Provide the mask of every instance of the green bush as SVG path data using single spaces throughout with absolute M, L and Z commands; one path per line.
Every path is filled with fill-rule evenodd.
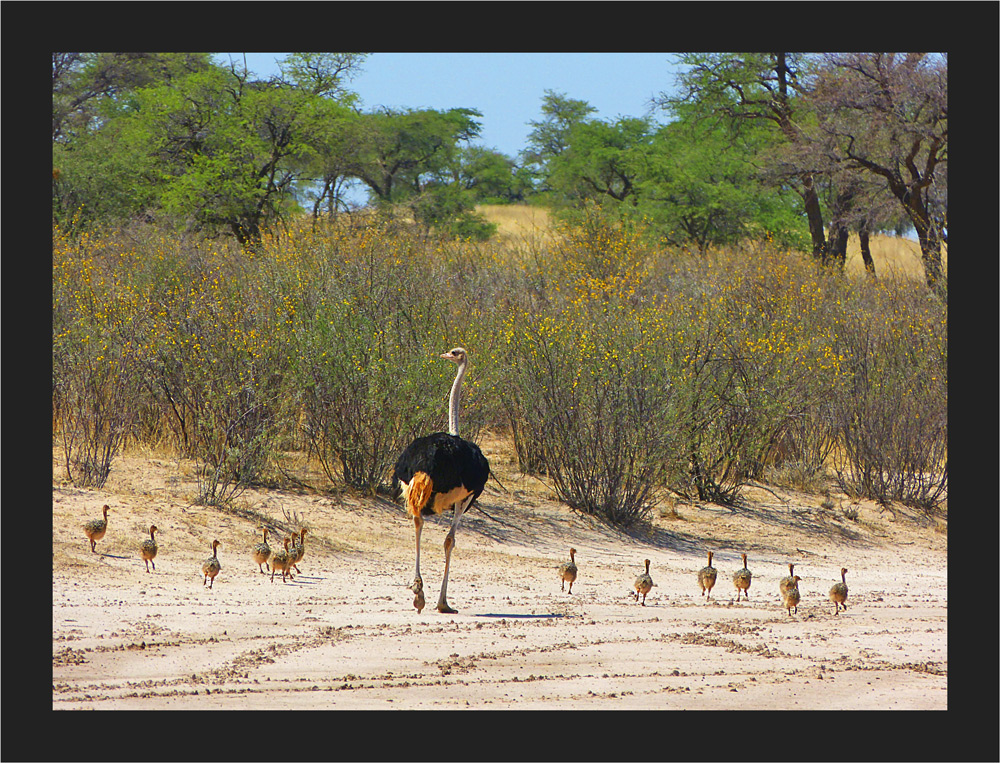
M 346 298 L 338 304 L 327 305 L 301 325 L 296 341 L 297 361 L 291 373 L 301 401 L 308 439 L 328 476 L 352 487 L 373 493 L 386 483 L 399 453 L 417 436 L 442 429 L 442 417 L 447 411 L 448 371 L 454 369 L 435 357 L 441 352 L 440 343 L 432 343 L 429 338 L 416 345 L 411 341 L 401 342 L 399 336 L 387 336 L 389 327 L 374 322 Z
M 328 477 L 370 494 L 386 487 L 398 454 L 417 436 L 447 428 L 448 394 L 455 367 L 437 357 L 457 343 L 450 328 L 452 307 L 446 298 L 448 284 L 414 236 L 376 224 L 357 231 L 329 230 L 280 241 L 266 241 L 261 257 L 269 264 L 269 291 L 279 312 L 287 316 L 284 328 L 289 337 L 288 396 L 301 407 L 305 436 Z M 463 436 L 474 439 L 476 431 L 468 401 L 475 401 L 470 378 L 463 400 Z
M 670 425 L 674 388 L 662 360 L 661 324 L 657 308 L 637 302 L 646 253 L 639 244 L 638 232 L 625 226 L 601 227 L 591 217 L 558 244 L 548 273 L 537 279 L 554 285 L 547 310 L 535 314 L 529 301 L 509 317 L 506 332 L 510 378 L 504 398 L 521 467 L 546 472 L 560 498 L 575 509 L 615 525 L 630 525 L 648 516 L 674 451 L 676 429 Z

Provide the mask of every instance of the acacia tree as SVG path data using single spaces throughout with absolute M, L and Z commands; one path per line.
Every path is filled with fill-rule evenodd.
M 643 172 L 652 142 L 653 132 L 649 120 L 637 118 L 621 118 L 613 122 L 587 120 L 576 123 L 569 129 L 565 139 L 568 143 L 561 152 L 548 160 L 548 184 L 561 198 L 577 202 L 589 199 L 637 203 L 637 187 Z
M 473 235 L 477 238 L 488 237 L 494 229 L 473 212 L 477 196 L 467 188 L 467 172 L 464 168 L 463 145 L 479 135 L 481 114 L 473 109 L 454 108 L 446 110 L 404 110 L 382 109 L 362 116 L 352 124 L 354 139 L 353 160 L 348 163 L 347 174 L 360 180 L 367 186 L 377 206 L 406 205 L 417 223 L 427 232 L 432 228 L 457 236 Z
M 526 194 L 530 192 L 531 184 L 527 171 L 511 158 L 498 151 L 480 146 L 460 146 L 452 163 L 443 169 L 442 176 L 462 189 L 471 193 L 477 203 L 503 204 L 524 201 Z
M 379 201 L 393 203 L 401 201 L 408 196 L 421 191 L 429 176 L 444 168 L 457 150 L 459 141 L 466 141 L 478 136 L 481 125 L 475 118 L 482 117 L 480 113 L 472 109 L 456 108 L 445 111 L 429 110 L 397 110 L 385 108 L 365 115 L 355 125 L 355 139 L 356 149 L 350 173 L 361 180 Z
M 318 216 L 325 206 L 330 214 L 347 207 L 342 194 L 350 179 L 347 173 L 353 149 L 352 126 L 358 117 L 355 108 L 358 96 L 346 88 L 346 81 L 356 75 L 365 57 L 361 54 L 337 53 L 292 53 L 280 63 L 281 74 L 268 83 L 283 93 L 283 97 L 298 100 L 294 113 L 294 139 L 280 164 L 291 173 L 296 199 L 311 199 L 314 218 Z
M 766 130 L 745 128 L 737 138 L 703 120 L 681 118 L 662 127 L 655 133 L 638 188 L 638 212 L 655 223 L 666 243 L 683 246 L 695 245 L 702 253 L 712 246 L 736 242 L 745 237 L 762 233 L 782 244 L 801 248 L 807 245 L 808 238 L 796 209 L 794 193 L 762 183 L 756 176 L 755 159 L 773 139 Z
M 690 53 L 680 55 L 680 62 L 689 68 L 678 77 L 684 91 L 677 97 L 662 93 L 656 100 L 660 106 L 675 113 L 680 106 L 688 104 L 702 116 L 720 120 L 732 131 L 737 132 L 747 124 L 769 124 L 784 141 L 788 150 L 770 169 L 778 181 L 791 183 L 801 198 L 803 211 L 807 219 L 814 258 L 825 260 L 828 250 L 817 182 L 817 170 L 814 165 L 790 160 L 812 142 L 813 114 L 804 96 L 808 95 L 807 78 L 811 59 L 803 54 L 783 52 L 768 53 Z
M 228 71 L 217 69 L 187 78 L 180 86 L 147 88 L 139 91 L 139 107 L 133 117 L 136 129 L 144 130 L 161 168 L 161 200 L 164 210 L 194 229 L 226 229 L 243 244 L 259 239 L 262 229 L 276 222 L 294 201 L 292 193 L 296 173 L 290 163 L 299 136 L 309 94 L 281 87 L 278 83 L 250 79 L 249 73 L 232 68 Z
M 342 83 L 364 58 L 354 54 L 291 54 L 285 61 L 283 74 L 263 81 L 234 63 L 227 68 L 209 63 L 208 54 L 175 55 L 143 54 L 53 55 L 54 146 L 53 203 L 57 214 L 72 215 L 82 205 L 101 218 L 124 218 L 161 211 L 192 229 L 228 232 L 247 245 L 297 205 L 296 192 L 302 179 L 311 180 L 307 158 L 315 153 L 321 125 L 330 125 L 347 110 L 350 97 Z
M 589 118 L 590 106 L 549 92 L 545 102 L 546 120 L 538 123 L 531 139 L 537 156 L 544 156 L 544 188 L 555 202 L 571 207 L 563 213 L 569 216 L 586 203 L 594 203 L 614 215 L 640 217 L 652 223 L 658 236 L 669 243 L 684 246 L 695 245 L 701 252 L 714 245 L 736 241 L 745 236 L 764 233 L 783 243 L 802 246 L 801 222 L 795 213 L 795 198 L 786 190 L 761 183 L 755 165 L 756 158 L 775 142 L 774 132 L 757 123 L 741 124 L 739 131 L 727 130 L 711 120 L 699 120 L 696 106 L 678 103 L 674 109 L 677 120 L 659 127 L 649 118 L 622 118 L 606 121 Z
M 313 201 L 313 216 L 317 218 L 325 205 L 330 214 L 348 207 L 343 193 L 353 180 L 349 173 L 355 142 L 358 95 L 347 89 L 347 83 L 361 72 L 368 53 L 305 52 L 290 54 L 278 64 L 281 74 L 278 80 L 286 88 L 297 89 L 316 97 L 309 99 L 309 113 L 304 116 L 300 138 L 297 142 L 294 163 L 299 169 L 306 188 L 297 189 Z
M 878 179 L 898 202 L 917 234 L 928 287 L 943 296 L 941 245 L 946 238 L 947 220 L 947 167 L 948 145 L 947 94 L 947 56 L 922 53 L 851 53 L 825 55 L 825 68 L 818 73 L 813 100 L 820 115 L 822 129 L 828 135 L 843 166 Z
M 596 109 L 585 101 L 568 98 L 566 95 L 550 90 L 546 90 L 543 99 L 542 108 L 543 120 L 528 122 L 533 127 L 527 138 L 527 147 L 521 154 L 522 162 L 534 176 L 538 185 L 536 189 L 543 192 L 551 189 L 550 182 L 551 162 L 568 149 L 571 130 L 577 125 L 585 121 L 590 114 L 595 113 Z
M 304 164 L 303 176 L 313 180 L 312 188 L 307 193 L 313 200 L 313 217 L 318 218 L 324 206 L 329 214 L 349 209 L 345 196 L 348 187 L 358 182 L 351 171 L 357 164 L 354 154 L 361 116 L 350 109 L 338 109 L 335 104 L 326 102 L 313 122 L 308 143 L 297 157 Z

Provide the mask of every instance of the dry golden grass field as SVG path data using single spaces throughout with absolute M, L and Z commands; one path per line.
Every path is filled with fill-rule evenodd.
M 476 208 L 489 222 L 498 224 L 498 234 L 501 240 L 515 243 L 544 241 L 551 236 L 550 216 L 546 209 L 527 205 L 485 205 Z M 899 237 L 878 234 L 871 237 L 872 256 L 878 277 L 902 277 L 923 279 L 923 268 L 921 261 L 919 244 L 915 240 Z M 860 252 L 860 246 L 857 234 L 853 234 L 849 237 L 846 267 L 848 273 L 854 275 L 864 275 L 864 266 Z M 944 264 L 947 269 L 947 247 L 943 253 Z

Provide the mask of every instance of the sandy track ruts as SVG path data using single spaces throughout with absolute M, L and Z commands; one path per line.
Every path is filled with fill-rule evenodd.
M 593 523 L 558 504 L 537 481 L 506 476 L 506 491 L 490 485 L 482 507 L 505 525 L 473 510 L 462 523 L 454 556 L 448 598 L 460 613 L 445 616 L 432 609 L 440 582 L 446 521 L 430 520 L 424 530 L 422 565 L 429 607 L 418 615 L 411 605 L 413 530 L 402 509 L 383 501 L 271 491 L 249 494 L 240 512 L 225 513 L 187 503 L 193 486 L 182 465 L 166 459 L 124 458 L 104 490 L 80 490 L 53 482 L 53 709 L 501 709 L 947 709 L 947 536 L 920 515 L 861 504 L 855 521 L 819 505 L 819 498 L 783 491 L 749 491 L 746 507 L 679 506 L 680 520 L 655 517 L 647 531 L 627 535 Z M 293 529 L 287 517 L 303 520 L 310 530 L 301 574 L 287 584 L 259 573 L 249 554 L 262 518 L 276 529 Z M 802 604 L 792 618 L 781 607 L 776 586 L 791 560 L 801 576 Z M 108 534 L 93 555 L 79 526 L 106 502 L 113 506 Z M 711 547 L 720 576 L 710 603 L 700 597 L 695 575 Z M 157 571 L 146 573 L 137 548 L 150 522 L 159 526 Z M 732 575 L 745 551 L 754 576 L 749 602 L 736 603 Z M 209 555 L 212 538 L 219 538 L 222 569 L 211 590 L 202 586 L 199 561 Z M 556 569 L 575 546 L 580 574 L 572 595 L 561 592 Z M 643 608 L 631 596 L 631 583 L 648 556 L 655 585 Z M 848 610 L 836 616 L 826 594 L 847 566 Z

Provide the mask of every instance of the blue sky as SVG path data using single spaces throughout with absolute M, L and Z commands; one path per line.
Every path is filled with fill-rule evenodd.
M 348 88 L 360 95 L 363 110 L 381 107 L 446 109 L 456 107 L 474 108 L 483 114 L 480 144 L 514 157 L 525 147 L 531 120 L 541 120 L 541 106 L 545 90 L 553 90 L 574 99 L 586 101 L 598 111 L 593 115 L 601 120 L 651 115 L 656 121 L 666 121 L 664 111 L 652 108 L 650 100 L 662 92 L 675 89 L 674 53 L 373 53 L 365 61 L 362 74 L 350 82 Z M 246 53 L 248 69 L 262 77 L 278 72 L 277 62 L 285 53 Z M 219 54 L 223 62 L 231 55 L 241 63 L 243 54 Z

